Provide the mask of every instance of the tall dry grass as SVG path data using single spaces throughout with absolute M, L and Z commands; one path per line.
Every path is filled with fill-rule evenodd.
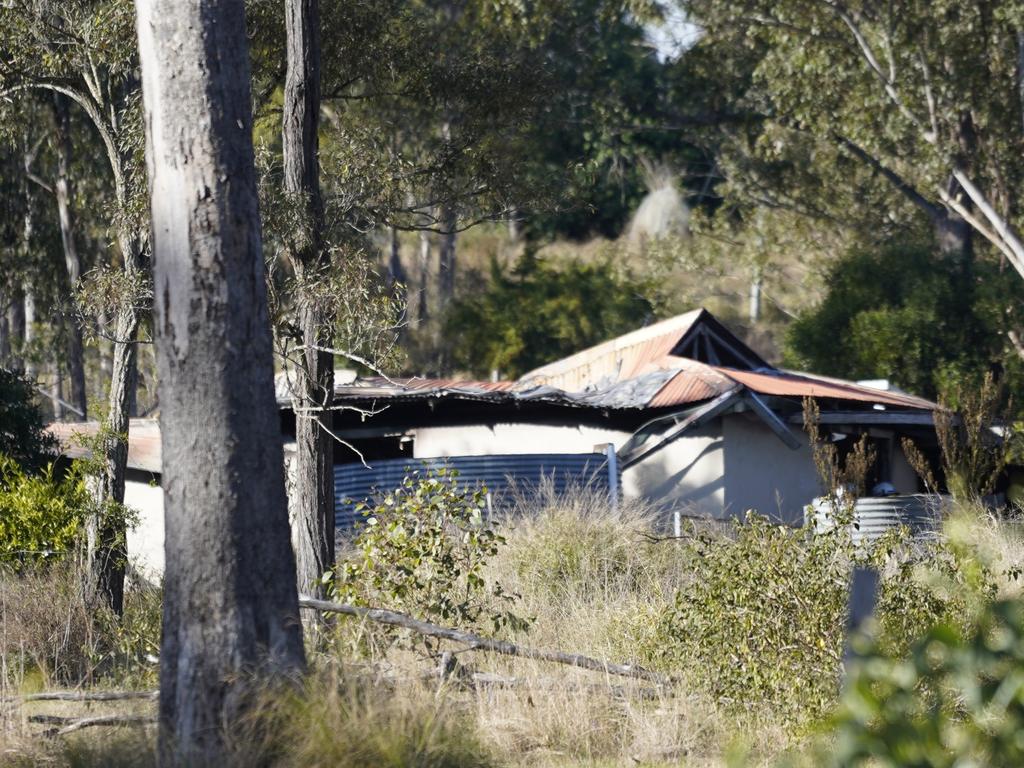
M 502 766 L 676 766 L 775 765 L 783 755 L 799 764 L 815 764 L 805 749 L 809 733 L 788 731 L 768 712 L 726 706 L 695 689 L 662 690 L 650 684 L 561 666 L 455 648 L 456 670 L 445 682 L 436 676 L 437 658 L 425 656 L 420 646 L 379 640 L 371 626 L 346 617 L 335 624 L 333 638 L 321 637 L 310 653 L 314 668 L 302 687 L 265 692 L 252 719 L 233 730 L 237 765 L 318 766 L 424 766 L 430 768 Z M 658 641 L 658 619 L 678 590 L 700 575 L 700 566 L 677 541 L 657 537 L 657 512 L 640 502 L 626 501 L 613 511 L 602 494 L 579 488 L 562 496 L 542 487 L 520 495 L 516 509 L 500 523 L 506 543 L 488 565 L 488 576 L 521 595 L 516 611 L 532 619 L 530 631 L 508 638 L 535 647 L 576 652 L 621 663 L 635 663 L 649 655 L 649 645 Z M 152 765 L 154 760 L 153 730 L 87 732 L 74 739 L 44 742 L 21 715 L 7 708 L 0 742 L 0 765 Z M 4 584 L 7 659 L 13 658 L 12 638 L 20 633 L 45 640 L 39 647 L 54 649 L 39 657 L 62 659 L 74 643 L 89 642 L 82 617 L 59 600 L 41 601 L 41 586 Z M 975 509 L 957 518 L 958 540 L 979 553 L 997 579 L 1000 596 L 1019 595 L 1023 589 L 1024 523 L 987 516 Z M 21 673 L 22 686 L 30 684 L 28 671 Z M 59 581 L 45 588 L 60 594 Z M 23 652 L 23 670 L 32 666 Z

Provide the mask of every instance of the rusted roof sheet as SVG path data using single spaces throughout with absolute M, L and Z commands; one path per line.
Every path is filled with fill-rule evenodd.
M 127 466 L 132 469 L 157 473 L 161 471 L 162 454 L 158 419 L 131 419 L 129 425 L 129 445 Z M 68 423 L 56 422 L 48 425 L 47 431 L 56 437 L 60 444 L 62 454 L 71 458 L 83 458 L 90 455 L 90 451 L 82 445 L 81 437 L 95 437 L 99 429 L 98 422 Z
M 938 406 L 933 402 L 908 394 L 877 389 L 847 381 L 810 374 L 785 371 L 758 372 L 716 368 L 716 370 L 760 394 L 793 397 L 807 397 L 853 401 L 907 408 L 934 410 Z
M 647 405 L 656 408 L 693 404 L 714 398 L 734 388 L 736 383 L 710 366 L 700 362 L 678 357 L 667 356 L 650 365 L 663 369 L 676 372 L 655 395 Z
M 597 345 L 560 360 L 538 368 L 524 375 L 520 381 L 551 386 L 570 392 L 582 391 L 589 386 L 598 386 L 634 377 L 651 363 L 668 355 L 705 311 L 698 309 L 640 329 Z

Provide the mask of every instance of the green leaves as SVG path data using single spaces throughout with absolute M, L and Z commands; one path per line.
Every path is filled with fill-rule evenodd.
M 855 669 L 836 718 L 836 746 L 833 763 L 840 766 L 879 765 L 919 766 L 923 768 L 951 768 L 955 766 L 1020 765 L 1024 758 L 1024 604 L 1017 600 L 993 602 L 966 631 L 940 624 L 914 645 L 907 657 L 892 656 L 876 645 L 869 647 Z
M 357 604 L 399 610 L 417 617 L 435 620 L 465 629 L 488 629 L 497 633 L 506 628 L 523 631 L 529 623 L 511 611 L 519 596 L 504 590 L 499 583 L 488 583 L 483 572 L 489 558 L 496 554 L 505 541 L 494 524 L 485 519 L 487 489 L 471 488 L 459 483 L 457 471 L 445 467 L 410 473 L 398 488 L 382 497 L 374 506 L 362 506 L 365 523 L 355 540 L 353 555 L 337 567 L 332 589 L 337 598 Z
M 29 474 L 11 458 L 0 454 L 0 563 L 18 569 L 24 563 L 60 557 L 72 549 L 90 502 L 81 474 L 75 472 L 64 478 L 55 477 L 52 465 L 37 475 Z
M 528 254 L 522 257 L 513 270 L 506 272 L 493 262 L 490 284 L 485 290 L 455 304 L 448 320 L 448 333 L 458 341 L 453 345 L 456 367 L 484 375 L 495 369 L 510 378 L 538 366 L 642 325 L 655 311 L 650 297 L 655 293 L 654 287 L 623 272 L 610 260 L 587 263 L 575 261 L 560 265 Z

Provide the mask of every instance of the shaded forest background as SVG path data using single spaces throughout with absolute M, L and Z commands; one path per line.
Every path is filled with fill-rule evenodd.
M 953 168 L 968 171 L 1009 223 L 1017 221 L 1022 129 L 1019 14 L 1014 3 L 936 4 L 929 8 L 760 2 L 564 0 L 543 3 L 323 2 L 321 167 L 330 269 L 301 284 L 287 257 L 303 214 L 283 192 L 280 129 L 285 44 L 280 3 L 254 0 L 248 4 L 264 226 L 277 334 L 288 338 L 298 295 L 320 297 L 338 317 L 337 366 L 417 375 L 514 376 L 592 343 L 703 304 L 775 363 L 848 378 L 882 378 L 929 397 L 993 371 L 1014 383 L 1020 378 L 1021 281 L 1005 253 L 963 222 L 975 208 L 950 180 Z M 138 69 L 132 4 L 123 0 L 76 0 L 60 3 L 18 1 L 0 9 L 4 35 L 0 71 L 0 363 L 36 377 L 58 419 L 101 414 L 107 397 L 119 306 L 138 305 L 142 319 L 135 414 L 157 410 L 146 283 L 126 269 L 125 232 L 136 238 L 142 262 L 147 252 Z

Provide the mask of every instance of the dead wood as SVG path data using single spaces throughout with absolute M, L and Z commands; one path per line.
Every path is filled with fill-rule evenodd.
M 156 700 L 159 692 L 155 690 L 142 691 L 49 691 L 12 697 L 21 702 L 48 701 L 63 701 L 86 702 L 149 699 Z
M 612 675 L 645 680 L 660 685 L 670 685 L 673 681 L 668 677 L 635 665 L 613 663 L 574 653 L 532 648 L 505 641 L 482 637 L 476 634 L 415 619 L 405 614 L 393 611 L 356 606 L 300 596 L 299 604 L 302 608 L 353 616 L 388 625 L 404 628 L 425 635 L 450 640 L 467 646 L 471 649 L 487 651 L 512 656 L 562 664 Z
M 40 714 L 28 716 L 29 722 L 59 726 L 46 731 L 45 736 L 63 736 L 88 727 L 130 725 L 135 726 L 155 724 L 157 718 L 147 715 L 105 715 L 81 718 L 73 718 L 51 715 Z

